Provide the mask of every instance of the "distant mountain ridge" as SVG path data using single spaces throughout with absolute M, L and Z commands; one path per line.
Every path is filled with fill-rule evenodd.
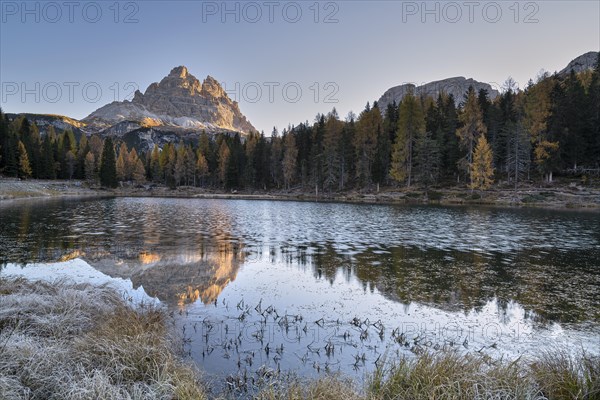
M 209 75 L 201 84 L 183 65 L 172 69 L 170 73 L 158 83 L 152 83 L 143 94 L 137 90 L 132 101 L 112 102 L 98 109 L 83 119 L 79 120 L 60 115 L 24 113 L 20 114 L 7 113 L 8 119 L 13 119 L 22 114 L 36 124 L 44 134 L 51 125 L 58 131 L 70 128 L 78 136 L 82 134 L 90 135 L 95 133 L 104 136 L 115 136 L 140 149 L 151 149 L 154 144 L 161 146 L 165 143 L 182 140 L 196 140 L 200 131 L 205 130 L 209 133 L 246 133 L 256 130 L 241 112 L 237 103 L 231 100 L 218 82 Z M 394 100 L 398 104 L 407 93 L 412 92 L 417 95 L 426 95 L 435 97 L 442 92 L 453 95 L 458 105 L 469 86 L 474 86 L 475 90 L 486 89 L 491 100 L 500 94 L 492 85 L 461 77 L 454 77 L 421 85 L 405 84 L 390 88 L 380 98 L 378 104 L 383 112 Z M 573 70 L 577 73 L 594 68 L 599 52 L 591 51 L 574 59 L 558 74 L 563 76 Z
M 437 81 L 431 82 L 420 86 L 410 83 L 393 87 L 387 90 L 380 98 L 378 102 L 379 108 L 384 112 L 389 104 L 396 102 L 397 105 L 409 92 L 416 96 L 429 96 L 435 99 L 439 94 L 444 93 L 453 96 L 457 105 L 463 98 L 469 87 L 472 85 L 476 92 L 482 89 L 487 90 L 490 99 L 494 99 L 499 95 L 499 91 L 492 87 L 490 84 L 479 82 L 473 79 L 468 79 L 464 77 L 455 77 Z
M 569 74 L 572 69 L 575 73 L 579 73 L 594 68 L 597 61 L 599 52 L 591 51 L 580 56 L 571 61 L 567 66 L 567 67 L 560 71 L 559 75 L 563 76 Z

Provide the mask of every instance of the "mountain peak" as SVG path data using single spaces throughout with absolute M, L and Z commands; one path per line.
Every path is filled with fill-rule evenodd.
M 179 66 L 172 69 L 168 76 L 171 77 L 176 77 L 184 79 L 188 76 L 188 71 L 187 67 L 183 66 Z
M 237 103 L 231 100 L 225 91 L 216 79 L 209 75 L 202 83 L 194 76 L 190 74 L 185 66 L 179 66 L 172 69 L 169 74 L 160 81 L 150 84 L 144 93 L 136 91 L 132 101 L 116 102 L 111 103 L 95 111 L 84 119 L 92 130 L 109 134 L 114 126 L 123 122 L 127 122 L 127 131 L 141 127 L 167 127 L 196 132 L 203 130 L 210 132 L 227 131 L 246 133 L 256 130 L 241 112 Z

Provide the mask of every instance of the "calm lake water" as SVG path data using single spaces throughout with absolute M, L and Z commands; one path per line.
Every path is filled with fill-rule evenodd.
M 600 353 L 600 213 L 587 212 L 422 206 L 396 206 L 228 200 L 115 198 L 111 199 L 0 202 L 0 274 L 49 279 L 65 276 L 84 281 L 109 281 L 141 299 L 156 299 L 170 308 L 185 339 L 184 351 L 204 369 L 207 377 L 222 382 L 225 375 L 232 386 L 277 370 L 311 376 L 337 370 L 360 380 L 384 359 L 454 347 L 463 352 L 484 352 L 494 357 L 534 356 L 544 349 L 569 349 Z

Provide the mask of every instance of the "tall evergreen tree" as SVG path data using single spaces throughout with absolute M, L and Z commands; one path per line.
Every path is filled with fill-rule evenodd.
M 96 166 L 95 157 L 93 153 L 94 152 L 89 151 L 86 155 L 84 165 L 85 178 L 88 182 L 93 183 L 95 182 L 97 178 L 96 173 Z
M 411 187 L 414 162 L 414 150 L 415 144 L 418 138 L 425 133 L 425 118 L 420 101 L 412 94 L 408 94 L 402 100 L 399 111 L 398 128 L 397 136 L 393 148 L 391 169 L 390 174 L 395 181 L 400 182 L 406 181 L 407 186 Z
M 196 157 L 197 161 L 196 162 L 196 175 L 198 176 L 199 180 L 200 186 L 204 187 L 204 182 L 206 178 L 209 174 L 209 169 L 207 161 L 204 155 L 200 149 L 198 149 Z
M 56 179 L 56 166 L 54 158 L 53 137 L 49 131 L 44 137 L 42 142 L 41 165 L 41 173 L 40 178 L 45 179 Z
M 356 125 L 356 129 L 354 137 L 354 147 L 356 151 L 355 167 L 356 171 L 356 177 L 359 185 L 364 186 L 369 185 L 372 181 L 372 167 L 377 148 L 377 140 L 382 128 L 382 118 L 381 113 L 376 103 L 371 107 L 368 102 L 365 109 L 360 115 Z
M 150 179 L 155 182 L 160 182 L 162 179 L 160 159 L 160 151 L 158 145 L 155 143 L 152 152 L 150 156 Z
M 528 132 L 533 146 L 534 160 L 535 165 L 539 173 L 548 181 L 552 181 L 552 169 L 555 165 L 558 152 L 559 142 L 550 140 L 548 124 L 552 110 L 552 101 L 551 97 L 555 84 L 555 80 L 543 75 L 535 85 L 529 87 L 525 92 L 523 124 L 525 128 Z
M 328 115 L 325 124 L 323 143 L 323 187 L 327 190 L 337 189 L 339 183 L 341 171 L 341 161 L 340 146 L 343 128 L 343 124 L 339 119 L 337 112 L 334 108 Z
M 231 156 L 230 150 L 226 140 L 222 140 L 219 148 L 218 157 L 218 177 L 222 185 L 226 187 L 227 172 L 229 168 L 229 164 Z
M 115 153 L 113 141 L 110 137 L 107 137 L 104 142 L 99 172 L 100 182 L 102 186 L 112 188 L 116 188 L 118 184 L 117 177 Z
M 14 177 L 18 176 L 19 168 L 18 162 L 19 142 L 18 136 L 13 127 L 9 125 L 5 117 L 0 123 L 0 129 L 2 130 L 3 136 L 2 150 L 0 161 L 2 161 L 2 171 L 6 176 Z
M 418 136 L 415 146 L 415 173 L 417 180 L 427 188 L 429 185 L 437 183 L 439 178 L 440 172 L 441 161 L 439 145 L 431 132 L 424 132 Z
M 283 170 L 284 186 L 289 190 L 294 181 L 296 172 L 296 167 L 298 154 L 298 150 L 296 146 L 296 142 L 294 134 L 291 132 L 286 135 L 283 145 L 284 147 Z
M 463 125 L 455 132 L 459 139 L 459 145 L 464 154 L 463 158 L 459 161 L 459 165 L 469 178 L 472 185 L 473 184 L 471 170 L 473 163 L 473 155 L 476 143 L 479 137 L 485 134 L 487 130 L 483 122 L 483 116 L 473 87 L 469 87 L 466 97 L 466 101 L 459 119 Z
M 524 128 L 520 119 L 518 122 L 507 125 L 507 128 L 510 132 L 507 149 L 508 153 L 506 159 L 506 169 L 508 174 L 509 180 L 514 183 L 515 191 L 518 187 L 518 184 L 528 176 L 531 162 L 531 144 L 530 137 Z

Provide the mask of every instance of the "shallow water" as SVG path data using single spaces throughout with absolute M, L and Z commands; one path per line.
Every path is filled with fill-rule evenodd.
M 321 203 L 226 200 L 121 198 L 117 199 L 31 201 L 0 203 L 0 261 L 3 274 L 51 278 L 66 275 L 78 280 L 110 281 L 139 298 L 155 298 L 170 307 L 185 338 L 184 351 L 205 369 L 208 377 L 237 376 L 228 380 L 234 386 L 245 376 L 247 382 L 271 369 L 307 375 L 338 371 L 360 379 L 385 359 L 445 348 L 484 352 L 494 357 L 534 355 L 544 348 L 565 348 L 600 353 L 600 213 L 455 207 L 360 205 Z

